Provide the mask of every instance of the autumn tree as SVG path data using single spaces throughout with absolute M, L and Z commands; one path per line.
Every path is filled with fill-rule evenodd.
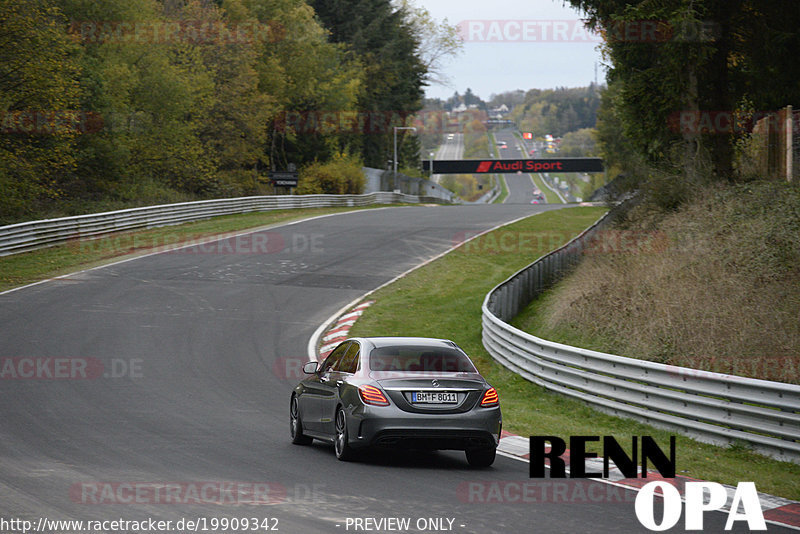
M 10 222 L 42 215 L 71 214 L 145 204 L 271 192 L 265 173 L 295 164 L 303 168 L 312 161 L 322 170 L 327 161 L 358 168 L 364 156 L 381 163 L 386 156 L 391 129 L 384 127 L 377 135 L 334 122 L 331 129 L 318 128 L 310 134 L 279 119 L 288 111 L 344 114 L 361 110 L 399 112 L 393 124 L 403 124 L 419 103 L 427 68 L 434 70 L 446 44 L 434 40 L 428 47 L 425 65 L 418 50 L 421 28 L 433 24 L 422 9 L 409 12 L 393 8 L 388 0 L 359 0 L 366 16 L 334 38 L 336 24 L 327 27 L 305 0 L 103 0 L 0 0 L 0 109 L 3 130 L 0 135 L 0 220 Z M 408 17 L 414 17 L 420 27 L 412 27 Z
M 86 117 L 79 113 L 78 103 L 77 64 L 75 58 L 77 46 L 64 29 L 66 21 L 58 9 L 35 0 L 0 0 L 0 137 L 0 222 L 8 222 L 34 213 L 39 204 L 59 197 L 63 178 L 74 170 L 73 143 Z
M 419 35 L 408 19 L 409 13 L 405 8 L 395 8 L 389 0 L 312 0 L 311 4 L 319 18 L 330 33 L 330 39 L 336 43 L 342 43 L 364 68 L 364 83 L 358 95 L 358 110 L 365 113 L 373 113 L 386 117 L 385 126 L 381 131 L 368 132 L 355 141 L 360 143 L 359 150 L 366 165 L 383 169 L 392 156 L 393 126 L 404 126 L 406 117 L 420 109 L 426 73 L 426 68 L 419 52 Z
M 511 113 L 510 118 L 515 121 L 521 130 L 533 132 L 537 137 L 549 134 L 556 136 L 562 136 L 566 133 L 584 128 L 591 128 L 595 126 L 597 109 L 600 102 L 598 90 L 593 84 L 587 87 L 575 88 L 562 88 L 542 90 L 538 89 L 531 89 L 525 95 L 522 103 L 518 104 Z

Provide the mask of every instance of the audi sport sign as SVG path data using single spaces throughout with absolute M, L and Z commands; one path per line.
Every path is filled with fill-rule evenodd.
M 601 158 L 549 158 L 545 159 L 496 159 L 474 160 L 433 160 L 433 174 L 468 174 L 499 173 L 580 172 L 603 172 L 603 163 Z M 423 160 L 423 167 L 424 171 L 430 171 L 430 160 Z

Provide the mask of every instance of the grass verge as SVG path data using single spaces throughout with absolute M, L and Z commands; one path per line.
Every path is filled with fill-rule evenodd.
M 495 199 L 492 203 L 503 203 L 508 196 L 509 192 L 504 175 L 494 175 L 501 188 L 501 192 Z
M 562 199 L 548 187 L 544 182 L 543 178 L 538 174 L 531 174 L 533 181 L 536 186 L 544 195 L 547 203 L 563 203 Z
M 173 226 L 143 230 L 115 233 L 95 240 L 78 240 L 43 249 L 0 257 L 0 291 L 85 269 L 161 249 L 172 248 L 195 241 L 205 241 L 222 234 L 278 224 L 320 215 L 338 213 L 360 209 L 369 209 L 380 206 L 368 206 L 361 208 L 347 207 L 275 210 L 271 211 L 225 216 Z
M 503 203 L 508 196 L 509 192 L 504 175 L 500 174 L 494 174 L 493 179 L 501 186 L 501 192 L 497 196 L 492 203 Z M 490 142 L 488 148 L 490 157 L 496 158 L 498 157 L 496 143 L 496 139 L 493 133 L 489 133 L 489 138 Z
M 504 279 L 591 224 L 603 213 L 604 208 L 580 207 L 546 212 L 494 231 L 450 253 L 371 295 L 376 301 L 362 316 L 349 333 L 354 336 L 387 335 L 444 337 L 456 341 L 473 359 L 483 374 L 500 392 L 505 429 L 520 435 L 613 435 L 622 443 L 629 442 L 631 435 L 651 435 L 660 444 L 667 443 L 671 433 L 639 423 L 601 413 L 580 402 L 552 393 L 523 379 L 493 361 L 481 344 L 481 304 L 487 292 Z M 678 434 L 676 448 L 678 474 L 735 485 L 738 481 L 754 481 L 760 491 L 800 500 L 800 465 L 771 460 L 740 447 L 722 448 L 700 443 Z
M 676 211 L 659 214 L 642 206 L 636 207 L 624 224 L 601 233 L 576 270 L 538 298 L 512 322 L 518 328 L 557 342 L 677 366 L 800 385 L 800 236 L 800 187 L 770 182 L 753 182 L 740 186 L 718 185 L 698 191 Z

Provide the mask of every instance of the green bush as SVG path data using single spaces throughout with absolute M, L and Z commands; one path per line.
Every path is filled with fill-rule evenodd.
M 362 162 L 356 157 L 344 154 L 337 154 L 331 161 L 323 163 L 314 162 L 300 169 L 297 194 L 363 194 L 365 183 L 365 177 L 362 170 Z

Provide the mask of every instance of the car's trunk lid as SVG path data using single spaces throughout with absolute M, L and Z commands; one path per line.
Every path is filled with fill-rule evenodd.
M 447 374 L 417 373 L 421 376 L 410 376 L 406 373 L 373 373 L 369 375 L 377 381 L 396 406 L 405 411 L 415 413 L 463 413 L 473 408 L 486 388 L 486 383 L 480 376 L 474 373 L 453 373 Z

